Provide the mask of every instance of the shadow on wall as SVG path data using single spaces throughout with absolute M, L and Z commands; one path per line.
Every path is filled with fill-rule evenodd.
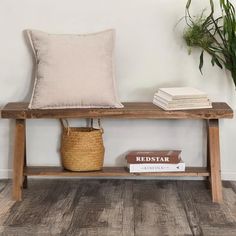
M 126 160 L 125 162 L 126 159 L 125 158 L 127 154 L 131 151 L 132 151 L 134 150 L 129 150 L 117 156 L 115 163 L 116 166 L 126 166 Z
M 30 41 L 27 34 L 27 30 L 25 30 L 22 32 L 25 44 L 28 51 L 31 57 L 31 60 L 33 64 L 32 69 L 31 78 L 30 82 L 29 91 L 28 91 L 23 99 L 23 101 L 29 102 L 31 98 L 31 96 L 34 86 L 36 76 L 36 72 L 37 66 L 34 53 L 32 49 L 32 47 L 30 43 Z

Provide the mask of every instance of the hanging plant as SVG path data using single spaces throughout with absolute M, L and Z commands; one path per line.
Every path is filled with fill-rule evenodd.
M 190 8 L 192 0 L 188 0 L 186 7 L 185 19 L 187 26 L 185 29 L 183 36 L 186 42 L 189 47 L 189 53 L 191 53 L 191 47 L 198 47 L 202 49 L 200 56 L 199 68 L 202 74 L 202 69 L 204 62 L 204 52 L 210 54 L 211 58 L 211 62 L 213 66 L 216 65 L 222 69 L 224 67 L 231 72 L 231 75 L 236 87 L 236 18 L 235 9 L 232 3 L 228 0 L 219 0 L 220 7 L 223 14 L 215 19 L 214 12 L 214 5 L 213 0 L 209 0 L 211 10 L 209 15 L 205 17 L 205 10 L 198 16 L 192 16 L 190 13 Z

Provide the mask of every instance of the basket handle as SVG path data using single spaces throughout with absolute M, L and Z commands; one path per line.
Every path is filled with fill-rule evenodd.
M 59 119 L 59 120 L 61 124 L 62 128 L 67 130 L 67 134 L 68 136 L 70 132 L 70 128 L 69 123 L 67 119 Z
M 101 125 L 101 119 L 99 118 L 97 118 L 97 122 L 99 129 L 103 135 L 104 131 Z M 94 128 L 94 120 L 92 117 L 90 120 L 90 127 L 93 128 Z

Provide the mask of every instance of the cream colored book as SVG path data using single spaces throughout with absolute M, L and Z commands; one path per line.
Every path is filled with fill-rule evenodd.
M 202 98 L 186 99 L 182 99 L 168 100 L 161 96 L 162 95 L 155 94 L 154 96 L 154 100 L 155 99 L 162 102 L 163 103 L 171 105 L 185 104 L 189 105 L 187 104 L 200 104 L 198 105 L 205 104 L 209 104 L 210 102 L 211 101 L 207 98 Z
M 153 104 L 154 104 L 160 107 L 165 110 L 186 110 L 197 109 L 201 109 L 212 108 L 212 107 L 211 103 L 203 104 L 191 104 L 185 105 L 187 104 L 179 105 L 168 105 L 159 101 L 155 99 L 153 100 Z
M 206 93 L 195 88 L 187 87 L 174 87 L 170 88 L 161 88 L 159 89 L 157 94 L 162 97 L 169 101 L 177 99 L 186 99 L 203 98 L 208 98 L 207 94 Z

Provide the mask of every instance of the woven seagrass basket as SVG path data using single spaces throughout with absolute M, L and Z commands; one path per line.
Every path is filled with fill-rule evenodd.
M 91 127 L 69 127 L 68 121 L 63 122 L 63 120 L 60 120 L 61 122 L 63 132 L 61 138 L 61 152 L 62 164 L 65 169 L 72 171 L 92 171 L 101 170 L 103 166 L 104 154 L 105 150 L 104 148 L 102 134 L 103 134 L 103 130 L 100 125 L 100 120 L 98 120 L 99 128 L 97 129 L 93 127 L 93 122 L 91 122 Z

